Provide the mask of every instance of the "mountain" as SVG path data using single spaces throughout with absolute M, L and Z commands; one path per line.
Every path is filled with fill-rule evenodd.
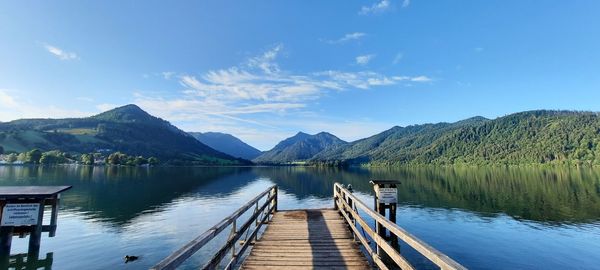
M 203 133 L 197 132 L 190 132 L 188 133 L 201 142 L 214 149 L 235 157 L 251 160 L 259 156 L 263 152 L 245 143 L 239 139 L 229 134 L 222 133 L 216 132 L 207 132 Z
M 346 144 L 346 142 L 329 133 L 323 132 L 314 135 L 310 135 L 302 132 L 300 132 L 295 135 L 280 142 L 272 149 L 265 152 L 253 160 L 254 162 L 275 164 L 309 160 L 318 153 L 330 147 L 336 147 L 340 145 Z
M 418 125 L 403 127 L 395 127 L 382 133 L 335 148 L 328 149 L 314 156 L 310 161 L 320 164 L 330 164 L 334 163 L 383 165 L 406 164 L 489 164 L 517 165 L 550 163 L 555 164 L 600 164 L 600 117 L 599 113 L 583 112 L 538 110 L 513 114 L 491 120 L 480 117 L 476 117 L 453 123 L 445 123 Z
M 151 115 L 135 105 L 126 105 L 91 117 L 62 119 L 24 119 L 0 123 L 0 144 L 6 151 L 25 152 L 37 147 L 43 151 L 54 150 L 79 153 L 100 152 L 112 152 L 119 151 L 131 155 L 153 156 L 173 164 L 246 164 L 250 162 L 220 152 L 209 147 L 166 121 Z

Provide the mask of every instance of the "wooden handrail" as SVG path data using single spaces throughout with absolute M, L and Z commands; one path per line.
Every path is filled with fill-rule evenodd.
M 151 268 L 153 270 L 167 270 L 174 269 L 181 264 L 231 224 L 235 227 L 237 218 L 238 218 L 254 205 L 257 205 L 254 214 L 239 228 L 233 228 L 232 233 L 226 243 L 203 268 L 208 269 L 212 269 L 216 268 L 228 250 L 234 247 L 235 243 L 250 226 L 262 213 L 263 216 L 250 235 L 250 239 L 256 236 L 261 226 L 277 208 L 277 186 L 273 185 L 245 204 L 233 213 L 181 248 L 173 253 Z M 231 261 L 228 264 L 227 269 L 231 268 L 237 263 L 239 255 L 243 254 L 249 241 L 248 240 L 236 255 L 234 251 Z M 264 203 L 259 207 L 258 203 L 265 195 L 269 195 Z
M 373 231 L 359 214 L 357 209 L 359 208 L 376 221 L 376 225 L 380 224 L 432 262 L 444 270 L 466 270 L 466 268 L 449 257 L 400 227 L 396 224 L 389 221 L 383 216 L 370 208 L 339 183 L 334 183 L 334 202 L 336 206 L 340 211 L 363 245 L 373 258 L 374 262 L 382 269 L 388 268 L 381 267 L 382 262 L 378 255 L 374 253 L 371 248 L 367 248 L 368 243 L 364 237 L 358 233 L 358 229 L 353 221 L 357 221 L 368 236 L 370 236 L 379 248 L 383 249 L 390 258 L 403 269 L 413 269 L 413 267 L 384 239 Z

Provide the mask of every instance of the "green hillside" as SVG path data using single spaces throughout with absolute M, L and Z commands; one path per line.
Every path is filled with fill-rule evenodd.
M 334 149 L 328 149 L 314 156 L 312 161 L 316 163 L 332 163 L 385 165 L 406 164 L 535 164 L 600 164 L 600 117 L 599 113 L 562 111 L 530 111 L 510 115 L 492 120 L 477 117 L 454 123 L 446 123 L 419 125 L 404 127 L 396 127 L 371 137 L 340 146 Z
M 91 117 L 67 119 L 25 119 L 8 122 L 0 123 L 0 144 L 6 152 L 22 152 L 37 148 L 43 151 L 56 150 L 75 153 L 103 152 L 107 153 L 119 151 L 131 155 L 153 156 L 172 164 L 223 164 L 227 165 L 242 164 L 250 164 L 246 160 L 234 158 L 208 147 L 164 120 L 150 115 L 135 105 L 127 105 Z

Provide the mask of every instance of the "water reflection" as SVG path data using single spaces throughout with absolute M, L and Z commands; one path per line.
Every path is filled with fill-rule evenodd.
M 483 216 L 503 213 L 519 219 L 548 222 L 584 223 L 600 219 L 600 171 L 591 169 L 547 168 L 434 168 L 420 167 L 418 168 L 354 168 L 343 170 L 331 168 L 287 168 L 258 170 L 257 174 L 271 179 L 283 189 L 295 194 L 301 199 L 311 196 L 326 198 L 331 197 L 333 192 L 333 183 L 337 181 L 353 185 L 354 189 L 369 194 L 373 193 L 372 186 L 367 182 L 372 179 L 398 179 L 402 184 L 398 187 L 400 204 L 431 208 L 456 208 L 471 211 Z
M 600 171 L 589 169 L 548 168 L 540 169 L 512 168 L 353 168 L 347 169 L 295 167 L 263 167 L 259 168 L 237 167 L 205 168 L 200 167 L 150 168 L 66 166 L 62 167 L 0 167 L 0 185 L 74 185 L 74 189 L 65 194 L 61 203 L 63 207 L 80 212 L 91 218 L 123 225 L 141 214 L 159 211 L 166 205 L 179 198 L 216 196 L 223 197 L 258 178 L 265 178 L 279 185 L 280 189 L 294 195 L 301 200 L 309 197 L 330 198 L 333 192 L 333 183 L 337 181 L 353 185 L 354 189 L 372 195 L 372 188 L 368 181 L 372 179 L 396 179 L 402 182 L 398 190 L 400 204 L 432 208 L 456 208 L 471 211 L 484 216 L 503 213 L 518 219 L 549 222 L 587 222 L 600 219 Z
M 402 183 L 399 187 L 399 223 L 411 232 L 471 268 L 537 268 L 529 262 L 534 258 L 560 268 L 578 260 L 580 265 L 593 266 L 600 248 L 600 171 L 591 169 L 462 168 L 351 168 L 347 169 L 294 167 L 216 168 L 163 167 L 151 168 L 63 166 L 55 167 L 0 167 L 0 185 L 72 185 L 73 189 L 63 194 L 57 237 L 42 239 L 42 253 L 51 255 L 39 261 L 58 269 L 146 269 L 190 240 L 190 235 L 196 235 L 210 227 L 270 185 L 277 184 L 280 189 L 280 208 L 332 207 L 333 182 L 352 184 L 357 195 L 369 205 L 373 191 L 369 179 L 399 179 Z M 194 269 L 208 258 L 220 244 L 215 243 L 204 250 L 199 251 L 184 268 Z M 125 265 L 122 258 L 126 254 L 143 255 L 141 260 Z M 15 238 L 15 254 L 26 250 L 26 240 Z M 22 264 L 27 262 L 22 254 L 12 256 L 12 262 Z M 496 250 L 489 254 L 479 254 L 482 249 Z M 408 252 L 409 260 L 419 260 Z
M 46 254 L 45 258 L 41 259 L 31 254 L 24 253 L 12 255 L 0 265 L 0 269 L 11 269 L 20 270 L 41 269 L 48 270 L 52 269 L 53 259 L 53 253 L 51 252 Z
M 193 196 L 227 195 L 237 188 L 254 179 L 251 169 L 247 168 L 224 167 L 220 168 L 166 168 L 162 167 L 152 168 L 67 166 L 50 167 L 0 167 L 0 173 L 1 185 L 71 185 L 75 187 L 62 197 L 61 206 L 67 209 L 85 213 L 89 218 L 124 225 L 139 215 L 161 210 L 162 205 L 167 204 L 180 197 Z M 220 184 L 213 184 L 216 180 Z

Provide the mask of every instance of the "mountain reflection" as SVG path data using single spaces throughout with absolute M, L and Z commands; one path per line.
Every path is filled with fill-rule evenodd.
M 400 179 L 399 194 L 400 204 L 415 207 L 438 208 L 457 208 L 483 215 L 492 215 L 504 213 L 518 219 L 547 222 L 570 223 L 588 222 L 600 219 L 600 171 L 591 169 L 547 168 L 438 168 L 430 167 L 408 168 L 352 168 L 346 169 L 302 167 L 218 167 L 163 167 L 147 168 L 64 166 L 54 167 L 18 167 L 0 166 L 0 185 L 74 185 L 73 189 L 63 195 L 61 207 L 81 213 L 90 218 L 119 225 L 126 224 L 139 215 L 159 211 L 181 198 L 225 198 L 237 190 L 259 179 L 268 179 L 278 185 L 280 189 L 302 200 L 309 197 L 330 198 L 333 192 L 333 183 L 337 181 L 352 185 L 356 191 L 372 194 L 372 188 L 368 181 L 374 179 Z
M 463 168 L 451 167 L 447 168 L 420 167 L 416 168 L 353 168 L 342 170 L 331 168 L 284 168 L 268 170 L 261 170 L 258 174 L 270 178 L 286 191 L 295 194 L 300 199 L 312 196 L 327 198 L 332 196 L 334 182 L 338 181 L 347 184 L 351 184 L 355 190 L 373 195 L 372 187 L 368 182 L 373 179 L 394 179 L 402 182 L 398 189 L 400 204 L 422 207 L 437 208 L 457 208 L 485 215 L 504 213 L 518 219 L 549 222 L 584 222 L 600 220 L 600 171 L 591 169 L 557 168 Z

